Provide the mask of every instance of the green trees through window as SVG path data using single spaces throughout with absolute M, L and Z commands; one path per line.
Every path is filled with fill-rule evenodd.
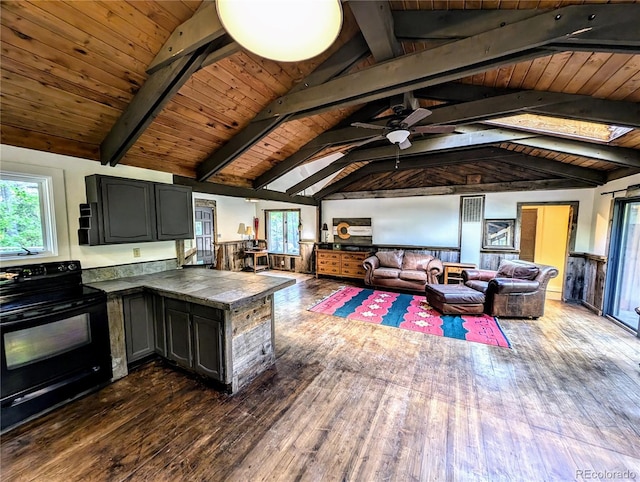
M 300 210 L 268 210 L 266 213 L 267 240 L 270 252 L 284 254 L 299 255 L 300 251 L 299 245 L 300 237 Z
M 41 204 L 42 204 L 40 183 L 36 181 L 5 179 L 0 179 L 0 254 L 18 253 L 26 248 L 30 251 L 41 251 L 45 249 L 45 244 Z

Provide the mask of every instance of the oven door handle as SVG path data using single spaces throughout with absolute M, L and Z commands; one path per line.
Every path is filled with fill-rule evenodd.
M 76 301 L 60 304 L 53 307 L 50 306 L 46 308 L 29 310 L 24 312 L 19 315 L 19 319 L 12 320 L 10 316 L 10 321 L 3 321 L 0 323 L 3 328 L 10 328 L 16 326 L 22 325 L 25 321 L 29 321 L 46 315 L 57 315 L 66 311 L 74 310 L 79 308 L 92 306 L 96 304 L 100 304 L 103 301 L 95 300 L 89 302 L 85 300 Z

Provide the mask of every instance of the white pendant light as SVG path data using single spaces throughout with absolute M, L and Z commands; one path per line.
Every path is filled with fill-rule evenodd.
M 342 8 L 339 0 L 216 0 L 218 15 L 222 24 L 228 33 L 241 45 L 248 50 L 262 57 L 278 61 L 293 62 L 307 59 L 317 56 L 331 46 L 339 34 L 342 23 Z
M 397 129 L 390 132 L 386 134 L 387 139 L 393 144 L 401 144 L 406 141 L 410 134 L 410 131 L 403 129 Z

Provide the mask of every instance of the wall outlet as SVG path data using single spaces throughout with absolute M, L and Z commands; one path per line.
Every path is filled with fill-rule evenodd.
M 141 252 L 140 248 L 133 248 L 133 257 L 137 258 L 141 256 Z

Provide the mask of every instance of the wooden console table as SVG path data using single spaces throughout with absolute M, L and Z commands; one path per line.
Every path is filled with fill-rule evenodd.
M 364 279 L 365 271 L 362 265 L 364 260 L 369 256 L 369 252 L 365 251 L 355 251 L 316 249 L 316 277 L 321 274 L 339 277 L 354 278 Z
M 462 271 L 465 269 L 476 269 L 476 264 L 465 263 L 443 262 L 443 284 L 459 284 L 463 282 L 462 277 Z
M 267 249 L 258 250 L 245 250 L 245 257 L 253 257 L 253 264 L 252 266 L 254 273 L 269 268 L 269 255 Z M 258 264 L 261 262 L 263 264 Z

